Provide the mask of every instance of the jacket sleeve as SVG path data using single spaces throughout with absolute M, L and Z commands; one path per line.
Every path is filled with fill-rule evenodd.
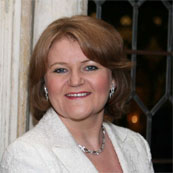
M 43 173 L 45 172 L 49 172 L 49 171 L 44 161 L 39 154 L 36 149 L 28 144 L 18 141 L 10 145 L 4 153 L 0 164 L 0 172 L 3 173 L 21 173 L 25 172 L 26 173 L 34 173 L 39 172 Z

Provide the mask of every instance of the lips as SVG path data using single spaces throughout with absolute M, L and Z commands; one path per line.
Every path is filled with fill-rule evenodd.
M 91 94 L 91 92 L 87 92 L 84 91 L 80 92 L 73 92 L 65 94 L 66 97 L 70 99 L 82 98 L 86 97 Z

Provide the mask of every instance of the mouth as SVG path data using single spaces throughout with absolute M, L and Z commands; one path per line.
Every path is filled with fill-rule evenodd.
M 86 92 L 82 91 L 84 92 L 74 92 L 65 94 L 66 97 L 70 99 L 83 98 L 88 96 L 92 93 L 90 92 Z

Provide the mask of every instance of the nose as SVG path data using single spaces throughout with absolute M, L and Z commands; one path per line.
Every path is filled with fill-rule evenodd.
M 82 75 L 81 72 L 80 72 L 76 70 L 74 71 L 72 71 L 70 75 L 69 81 L 69 85 L 73 87 L 80 86 L 84 83 L 84 80 Z

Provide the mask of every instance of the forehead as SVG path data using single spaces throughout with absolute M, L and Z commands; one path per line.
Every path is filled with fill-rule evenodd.
M 63 38 L 62 39 L 55 41 L 52 45 L 49 51 L 48 56 L 48 62 L 53 61 L 67 61 L 84 60 L 88 60 L 88 59 L 84 54 L 81 49 L 77 41 L 73 40 L 74 39 Z

